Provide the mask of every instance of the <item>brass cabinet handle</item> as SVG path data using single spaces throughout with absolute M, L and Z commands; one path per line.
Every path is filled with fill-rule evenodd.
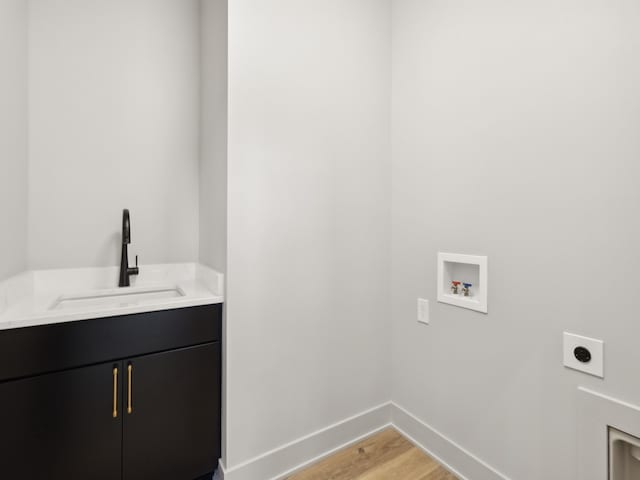
M 113 371 L 113 414 L 112 412 L 113 418 L 117 418 L 118 414 L 117 407 L 117 396 L 118 372 L 118 368 L 114 366 Z
M 132 372 L 133 368 L 131 363 L 128 366 L 128 398 L 127 409 L 127 413 L 130 414 L 132 413 Z

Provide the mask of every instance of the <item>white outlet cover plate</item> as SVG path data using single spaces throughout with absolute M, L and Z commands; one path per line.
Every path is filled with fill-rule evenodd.
M 567 332 L 563 333 L 563 352 L 564 366 L 576 370 L 598 377 L 604 378 L 604 341 L 587 337 Z M 580 346 L 587 348 L 591 354 L 591 360 L 587 363 L 581 362 L 575 358 L 574 349 Z
M 430 321 L 429 310 L 429 300 L 418 298 L 417 308 L 418 314 L 418 322 L 428 325 Z

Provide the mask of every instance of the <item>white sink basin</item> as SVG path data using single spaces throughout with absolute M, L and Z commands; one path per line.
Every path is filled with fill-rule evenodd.
M 131 287 L 124 288 L 96 291 L 79 294 L 69 295 L 62 295 L 52 304 L 49 310 L 62 310 L 66 311 L 85 310 L 117 308 L 143 305 L 151 303 L 156 303 L 160 300 L 173 299 L 186 296 L 184 291 L 178 287 L 144 287 L 139 288 Z

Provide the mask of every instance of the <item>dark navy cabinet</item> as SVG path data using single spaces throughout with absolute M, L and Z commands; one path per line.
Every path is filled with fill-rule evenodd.
M 98 480 L 192 480 L 212 473 L 217 466 L 220 450 L 221 332 L 222 308 L 220 304 L 116 317 L 0 331 L 0 470 L 3 478 L 63 480 L 87 479 Z
M 49 479 L 54 480 L 77 479 L 114 480 L 121 476 L 122 426 L 122 416 L 113 419 L 111 410 L 112 384 L 112 363 L 98 365 L 7 382 L 0 384 L 0 471 L 5 479 Z
M 195 479 L 216 468 L 218 456 L 212 454 L 220 452 L 220 417 L 220 376 L 219 371 L 220 343 L 210 344 L 131 359 L 127 367 L 132 370 L 132 412 L 124 414 L 123 445 L 123 478 L 127 480 L 150 479 L 166 480 L 179 479 Z

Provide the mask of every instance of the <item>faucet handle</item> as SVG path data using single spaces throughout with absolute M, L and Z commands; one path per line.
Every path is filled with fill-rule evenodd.
M 136 255 L 135 266 L 136 267 L 128 267 L 127 270 L 127 274 L 130 275 L 137 275 L 139 274 L 138 261 L 138 255 Z

